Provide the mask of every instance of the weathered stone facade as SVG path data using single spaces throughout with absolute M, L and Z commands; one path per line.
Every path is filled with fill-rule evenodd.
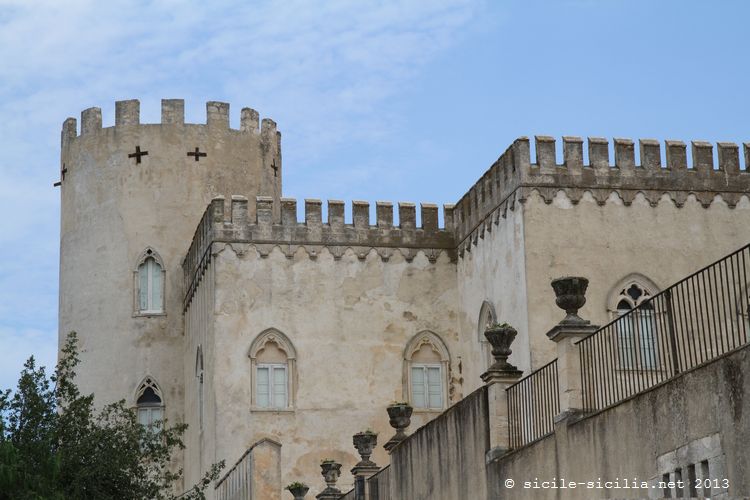
M 280 136 L 269 119 L 259 128 L 256 111 L 243 109 L 240 131 L 228 128 L 228 104 L 209 103 L 207 125 L 183 124 L 182 101 L 163 101 L 162 125 L 139 125 L 137 100 L 117 103 L 116 126 L 102 129 L 99 109 L 84 110 L 80 136 L 73 118 L 63 124 L 62 165 L 67 171 L 62 184 L 60 334 L 76 329 L 82 340 L 81 386 L 103 402 L 125 397 L 134 406 L 139 382 L 148 375 L 158 382 L 168 418 L 189 423 L 184 462 L 187 483 L 197 481 L 201 469 L 222 458 L 231 463 L 264 437 L 279 443 L 282 485 L 301 479 L 320 492 L 319 462 L 327 457 L 345 465 L 339 484 L 344 492 L 353 484 L 348 469 L 359 461 L 350 436 L 369 428 L 380 433 L 383 444 L 392 433 L 384 406 L 410 399 L 410 366 L 418 361 L 440 368 L 441 408 L 414 409 L 412 430 L 428 422 L 446 408 L 480 388 L 489 360 L 479 312 L 488 304 L 498 322 L 509 322 L 518 332 L 509 361 L 525 373 L 555 357 L 555 345 L 543 335 L 559 321 L 561 312 L 549 300 L 549 280 L 564 275 L 585 275 L 591 281 L 582 315 L 600 325 L 609 321 L 614 313 L 611 297 L 618 285 L 632 276 L 645 276 L 653 286 L 664 286 L 750 241 L 749 146 L 744 144 L 745 169 L 736 145 L 719 143 L 716 168 L 710 143 L 693 142 L 693 166 L 688 168 L 685 144 L 668 140 L 664 166 L 658 141 L 640 140 L 641 166 L 635 166 L 633 141 L 616 139 L 614 164 L 610 165 L 606 140 L 588 139 L 589 165 L 583 165 L 583 141 L 565 137 L 563 165 L 556 165 L 554 140 L 537 136 L 533 163 L 528 139 L 520 137 L 456 204 L 443 206 L 443 227 L 438 226 L 438 206 L 421 204 L 419 225 L 413 203 L 399 203 L 397 225 L 392 203 L 377 202 L 372 222 L 368 202 L 353 201 L 351 221 L 345 221 L 343 201 L 328 201 L 328 221 L 323 221 L 320 200 L 304 200 L 304 221 L 297 221 L 297 201 L 282 197 Z M 147 248 L 159 256 L 164 268 L 164 310 L 157 315 L 136 312 L 136 267 Z M 286 369 L 286 404 L 273 410 L 258 404 L 256 370 L 263 355 Z M 390 462 L 387 453 L 378 446 L 371 457 L 378 465 Z M 135 156 L 136 146 L 148 156 Z

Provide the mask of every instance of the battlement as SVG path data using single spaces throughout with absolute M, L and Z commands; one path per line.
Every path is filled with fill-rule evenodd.
M 115 119 L 114 128 L 129 127 L 147 125 L 205 126 L 215 130 L 233 130 L 237 132 L 258 134 L 272 137 L 277 135 L 277 125 L 273 120 L 266 118 L 259 122 L 259 115 L 257 111 L 251 108 L 242 108 L 240 118 L 240 126 L 238 130 L 229 128 L 229 103 L 210 101 L 206 103 L 206 124 L 185 124 L 185 116 L 184 99 L 162 99 L 161 104 L 161 122 L 157 124 L 140 124 L 140 100 L 132 100 L 115 101 Z M 101 131 L 113 127 L 103 127 L 101 107 L 92 107 L 82 111 L 80 135 L 77 129 L 77 119 L 70 117 L 64 121 L 62 131 L 62 140 L 63 144 L 77 137 L 97 134 Z
M 228 205 L 223 197 L 217 197 L 212 200 L 198 226 L 183 266 L 187 297 L 191 296 L 210 257 L 211 244 L 218 242 L 253 245 L 262 257 L 266 257 L 276 246 L 290 259 L 299 248 L 304 248 L 311 259 L 316 259 L 323 248 L 327 248 L 338 261 L 347 249 L 352 249 L 360 260 L 365 260 L 373 248 L 385 262 L 395 251 L 399 251 L 409 262 L 422 250 L 433 263 L 441 252 L 446 251 L 453 259 L 455 244 L 453 237 L 453 205 L 443 205 L 444 227 L 438 227 L 438 205 L 427 203 L 420 204 L 421 225 L 417 227 L 416 204 L 407 202 L 398 202 L 399 224 L 394 226 L 393 203 L 377 201 L 375 221 L 370 221 L 370 203 L 365 201 L 352 201 L 352 223 L 346 223 L 344 201 L 328 200 L 327 223 L 322 221 L 322 202 L 318 199 L 304 199 L 304 221 L 297 221 L 297 199 L 281 198 L 280 222 L 275 222 L 273 198 L 260 196 L 255 200 L 255 220 L 250 219 L 247 197 L 233 195 Z
M 485 232 L 489 223 L 513 209 L 516 202 L 523 202 L 531 191 L 537 191 L 546 203 L 551 203 L 558 191 L 564 191 L 573 204 L 578 203 L 584 192 L 590 192 L 599 204 L 603 204 L 612 192 L 616 192 L 626 205 L 630 205 L 638 192 L 642 193 L 652 205 L 657 204 L 662 195 L 668 194 L 678 207 L 683 205 L 688 195 L 693 195 L 707 208 L 718 194 L 730 207 L 734 207 L 740 197 L 750 191 L 750 143 L 743 143 L 745 169 L 741 169 L 739 147 L 736 143 L 721 142 L 717 143 L 718 161 L 714 163 L 713 144 L 702 141 L 691 142 L 692 163 L 688 165 L 687 145 L 681 141 L 667 140 L 664 145 L 666 162 L 662 162 L 661 143 L 652 139 L 642 139 L 638 141 L 640 165 L 636 165 L 634 140 L 614 138 L 614 162 L 610 159 L 608 139 L 596 137 L 587 138 L 588 164 L 584 164 L 584 140 L 579 137 L 562 137 L 562 164 L 557 164 L 556 141 L 552 136 L 535 136 L 536 163 L 531 163 L 530 140 L 526 137 L 519 137 L 481 177 L 457 203 L 454 210 L 456 237 L 460 255 Z

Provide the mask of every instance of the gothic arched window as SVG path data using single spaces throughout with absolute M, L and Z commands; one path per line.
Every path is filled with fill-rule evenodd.
M 138 421 L 141 425 L 148 426 L 152 426 L 155 422 L 163 420 L 164 416 L 164 406 L 161 392 L 158 386 L 152 377 L 146 377 L 140 385 L 136 394 L 136 408 Z
M 614 318 L 622 318 L 616 324 L 619 367 L 623 369 L 656 369 L 658 365 L 658 355 L 654 308 L 649 300 L 657 291 L 655 285 L 645 277 L 633 275 L 620 282 L 610 295 L 610 310 Z
M 135 309 L 137 314 L 142 315 L 164 314 L 164 291 L 165 275 L 164 266 L 158 254 L 152 248 L 147 248 L 140 256 L 135 272 Z
M 423 331 L 413 337 L 407 345 L 404 354 L 404 383 L 403 392 L 415 410 L 442 410 L 447 407 L 448 393 L 448 374 L 450 359 L 447 347 L 440 337 L 431 331 Z
M 296 352 L 290 340 L 282 333 L 276 329 L 270 328 L 258 335 L 251 345 L 249 356 L 251 360 L 252 398 L 251 407 L 256 410 L 284 410 L 293 408 L 296 383 L 296 374 L 295 370 Z

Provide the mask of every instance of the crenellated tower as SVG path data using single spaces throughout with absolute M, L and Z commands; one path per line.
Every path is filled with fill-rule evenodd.
M 241 192 L 266 197 L 279 202 L 282 167 L 279 133 L 273 120 L 259 120 L 258 112 L 249 108 L 242 109 L 239 131 L 229 127 L 229 104 L 208 101 L 206 124 L 185 124 L 183 100 L 162 100 L 160 124 L 141 124 L 139 100 L 117 101 L 114 126 L 103 127 L 101 109 L 92 107 L 82 112 L 80 134 L 75 117 L 66 119 L 62 127 L 60 290 L 59 327 L 61 340 L 69 330 L 78 331 L 83 351 L 78 383 L 84 392 L 94 392 L 100 404 L 127 397 L 129 405 L 135 403 L 141 382 L 149 378 L 160 393 L 167 418 L 180 420 L 183 407 L 183 329 L 182 302 L 184 295 L 181 262 L 200 218 L 213 197 Z

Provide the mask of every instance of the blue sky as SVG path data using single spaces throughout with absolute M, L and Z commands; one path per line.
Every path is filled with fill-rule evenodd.
M 114 122 L 114 100 L 140 98 L 143 122 L 158 122 L 161 98 L 185 98 L 187 121 L 204 122 L 206 100 L 230 101 L 232 124 L 238 125 L 240 107 L 251 106 L 278 122 L 283 138 L 285 196 L 450 203 L 455 202 L 518 135 L 568 135 L 722 141 L 747 141 L 748 93 L 748 2 L 575 0 L 501 2 L 457 0 L 400 2 L 306 1 L 121 2 L 0 0 L 0 305 L 0 388 L 13 386 L 23 361 L 32 354 L 49 367 L 56 358 L 59 224 L 59 193 L 51 184 L 58 179 L 59 137 L 62 120 L 90 106 L 101 106 L 106 127 Z

